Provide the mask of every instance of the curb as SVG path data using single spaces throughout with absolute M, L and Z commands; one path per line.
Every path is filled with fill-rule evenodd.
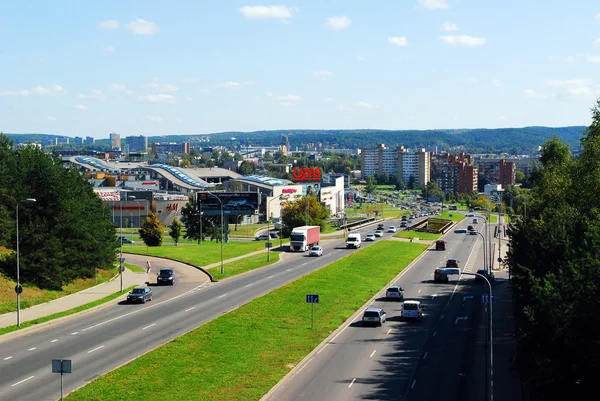
M 314 355 L 319 353 L 328 343 L 332 341 L 355 320 L 363 312 L 366 307 L 374 302 L 386 288 L 392 284 L 408 271 L 427 253 L 428 247 L 408 265 L 400 272 L 379 291 L 375 294 L 335 330 L 319 344 L 307 355 L 274 386 L 263 396 L 261 397 L 259 401 L 268 401 L 271 396 L 282 387 L 305 367 L 314 357 Z
M 165 259 L 184 264 L 195 268 L 201 271 L 206 274 L 209 278 L 211 282 L 215 282 L 214 278 L 213 277 L 208 271 L 203 268 L 199 266 L 194 265 L 190 263 L 168 257 L 159 257 L 155 255 L 144 254 L 140 253 L 130 253 L 124 252 L 124 254 L 127 254 L 136 256 L 145 256 L 158 258 Z

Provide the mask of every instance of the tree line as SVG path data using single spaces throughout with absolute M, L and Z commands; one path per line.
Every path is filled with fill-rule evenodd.
M 530 179 L 532 188 L 526 206 L 527 214 L 515 220 L 511 225 L 510 245 L 508 259 L 512 279 L 517 348 L 516 364 L 531 400 L 558 400 L 588 398 L 596 392 L 596 381 L 600 366 L 600 335 L 596 325 L 600 318 L 600 205 L 600 99 L 592 110 L 592 123 L 584 132 L 581 142 L 581 151 L 577 157 L 573 157 L 570 147 L 555 137 L 544 143 L 539 167 L 535 169 Z

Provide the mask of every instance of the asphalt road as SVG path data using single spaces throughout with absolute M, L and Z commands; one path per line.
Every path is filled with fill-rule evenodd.
M 434 268 L 445 265 L 446 258 L 455 257 L 461 261 L 460 268 L 473 273 L 483 265 L 483 249 L 481 236 L 452 233 L 446 235 L 447 251 L 428 250 L 425 255 L 399 277 L 396 283 L 405 289 L 405 299 L 417 299 L 422 301 L 424 314 L 422 322 L 400 320 L 401 302 L 379 298 L 372 304 L 387 312 L 387 322 L 380 327 L 363 327 L 360 316 L 322 347 L 297 370 L 295 375 L 284 381 L 268 399 L 278 401 L 307 400 L 483 400 L 485 392 L 485 350 L 485 338 L 478 328 L 483 317 L 481 295 L 485 288 L 466 275 L 451 278 L 450 283 L 433 283 Z M 466 218 L 458 227 L 466 227 L 469 223 Z
M 194 287 L 193 283 L 181 282 L 172 287 L 154 287 L 154 300 L 145 304 L 134 305 L 120 304 L 36 331 L 22 337 L 0 342 L 0 400 L 57 400 L 60 396 L 60 375 L 51 373 L 51 359 L 72 359 L 73 373 L 64 376 L 64 386 L 66 394 L 144 353 L 161 345 L 235 308 L 358 250 L 345 249 L 343 239 L 321 241 L 325 254 L 319 258 L 309 258 L 307 253 L 284 252 L 279 263 L 216 283 L 207 283 Z M 352 230 L 363 233 L 373 232 L 375 225 Z M 399 226 L 399 221 L 387 222 L 386 228 L 392 224 Z M 372 244 L 363 242 L 363 248 Z

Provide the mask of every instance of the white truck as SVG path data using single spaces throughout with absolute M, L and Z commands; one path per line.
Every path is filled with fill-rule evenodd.
M 352 233 L 348 235 L 346 242 L 346 248 L 353 248 L 357 249 L 361 247 L 361 235 L 358 233 Z
M 294 251 L 306 252 L 312 245 L 318 245 L 320 238 L 320 226 L 300 226 L 293 229 L 290 235 L 290 249 Z

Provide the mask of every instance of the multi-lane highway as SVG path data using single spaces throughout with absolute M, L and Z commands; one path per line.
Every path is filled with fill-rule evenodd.
M 448 284 L 434 283 L 433 272 L 436 267 L 443 266 L 449 257 L 459 258 L 462 270 L 473 273 L 483 265 L 483 247 L 480 235 L 451 234 L 446 235 L 447 251 L 437 251 L 431 248 L 409 269 L 404 271 L 395 283 L 405 288 L 405 299 L 419 299 L 424 306 L 424 316 L 421 322 L 405 322 L 400 319 L 401 302 L 378 298 L 371 306 L 380 307 L 387 312 L 387 322 L 380 327 L 363 327 L 360 315 L 329 341 L 323 344 L 269 395 L 268 399 L 281 401 L 302 400 L 446 400 L 485 400 L 485 347 L 483 330 L 478 330 L 482 318 L 481 293 L 487 289 L 463 275 L 461 281 L 456 275 Z M 459 227 L 470 224 L 465 221 Z
M 237 307 L 358 250 L 344 249 L 343 239 L 333 239 L 320 242 L 324 249 L 324 256 L 319 258 L 309 258 L 306 253 L 284 253 L 279 263 L 216 283 L 207 283 L 195 288 L 186 287 L 184 292 L 172 298 L 174 288 L 155 288 L 154 300 L 144 305 L 132 305 L 120 304 L 39 330 L 25 336 L 0 342 L 0 400 L 57 400 L 60 395 L 60 377 L 51 373 L 51 359 L 72 359 L 74 372 L 65 377 L 65 393 L 69 392 L 91 381 L 99 376 L 180 335 Z M 372 232 L 375 226 L 371 226 L 352 230 L 361 233 Z M 399 226 L 399 221 L 388 221 L 385 226 L 392 225 Z M 363 242 L 363 247 L 371 245 Z

